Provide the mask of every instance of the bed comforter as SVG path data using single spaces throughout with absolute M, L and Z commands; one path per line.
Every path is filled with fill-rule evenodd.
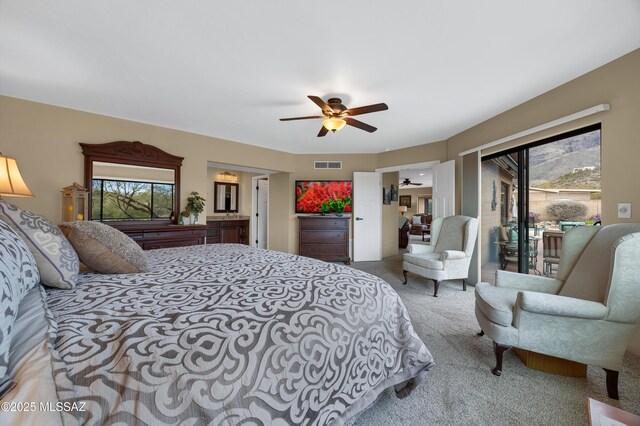
M 147 251 L 152 273 L 118 275 L 84 274 L 75 290 L 48 290 L 47 301 L 57 333 L 54 347 L 66 373 L 56 375 L 59 397 L 68 402 L 83 402 L 85 410 L 65 413 L 67 423 L 97 424 L 202 425 L 248 424 L 271 425 L 300 424 L 311 425 L 342 424 L 369 406 L 384 389 L 412 378 L 420 382 L 434 365 L 431 354 L 414 331 L 405 308 L 396 292 L 384 280 L 351 268 L 293 255 L 230 244 L 219 244 Z

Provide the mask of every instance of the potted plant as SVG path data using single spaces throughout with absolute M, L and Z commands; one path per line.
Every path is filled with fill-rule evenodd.
M 189 225 L 190 223 L 190 219 L 191 213 L 186 209 L 178 214 L 178 224 L 183 225 Z
M 204 209 L 206 199 L 200 196 L 198 192 L 193 191 L 187 199 L 186 211 L 190 213 L 193 217 L 192 224 L 197 224 L 199 215 Z

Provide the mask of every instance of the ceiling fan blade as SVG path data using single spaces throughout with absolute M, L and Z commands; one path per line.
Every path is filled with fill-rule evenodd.
M 344 113 L 349 116 L 352 116 L 364 114 L 381 111 L 388 110 L 388 106 L 384 103 L 375 104 L 361 107 L 347 109 Z
M 376 131 L 378 129 L 377 128 L 357 120 L 352 118 L 346 117 L 343 119 L 345 120 L 347 125 L 351 125 L 352 126 L 371 133 Z
M 420 186 L 424 184 L 420 183 L 409 183 L 409 185 L 411 185 Z
M 322 109 L 322 111 L 326 113 L 327 114 L 333 114 L 333 109 L 319 97 L 311 95 L 308 95 L 308 98 L 311 100 Z
M 305 116 L 303 117 L 284 118 L 279 119 L 281 120 L 279 121 L 289 121 L 298 120 L 311 119 L 324 118 L 324 116 Z
M 317 136 L 318 137 L 323 137 L 330 131 L 323 125 Z

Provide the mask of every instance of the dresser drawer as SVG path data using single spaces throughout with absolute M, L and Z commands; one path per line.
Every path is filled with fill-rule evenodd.
M 322 244 L 320 245 L 302 245 L 300 248 L 300 254 L 304 256 L 313 257 L 319 257 L 323 258 L 330 257 L 341 257 L 348 256 L 348 248 L 343 244 Z
M 301 229 L 348 229 L 349 225 L 349 218 L 323 218 L 319 217 L 317 218 L 306 218 L 300 221 L 300 225 Z
M 308 243 L 332 243 L 337 242 L 342 244 L 348 239 L 347 230 L 302 230 L 300 235 L 305 244 Z
M 144 238 L 148 239 L 159 238 L 183 237 L 198 236 L 203 236 L 206 234 L 201 230 L 187 230 L 183 229 L 179 230 L 162 232 L 144 232 Z

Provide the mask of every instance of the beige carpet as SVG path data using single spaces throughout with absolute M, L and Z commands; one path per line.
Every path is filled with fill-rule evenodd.
M 604 371 L 598 368 L 589 367 L 587 378 L 566 378 L 526 368 L 512 351 L 505 353 L 502 377 L 493 376 L 490 371 L 495 361 L 490 338 L 475 336 L 479 329 L 474 313 L 474 295 L 472 285 L 463 293 L 461 283 L 455 281 L 442 283 L 438 298 L 432 298 L 433 282 L 411 274 L 407 286 L 401 285 L 402 269 L 401 256 L 395 256 L 380 262 L 357 262 L 352 266 L 383 278 L 399 293 L 407 308 L 416 331 L 433 355 L 436 365 L 427 379 L 406 399 L 398 400 L 392 391 L 387 390 L 376 404 L 360 416 L 354 424 L 360 426 L 391 425 L 587 425 L 587 398 L 590 397 L 640 415 L 640 358 L 627 354 L 619 382 L 620 402 L 607 398 Z

